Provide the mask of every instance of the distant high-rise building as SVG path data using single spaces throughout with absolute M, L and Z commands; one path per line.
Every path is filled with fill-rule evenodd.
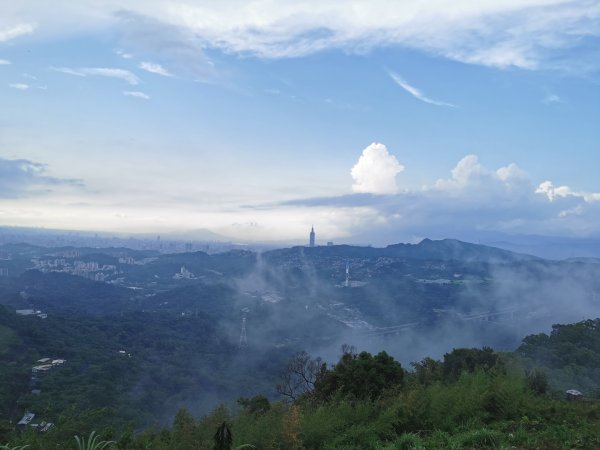
M 311 227 L 311 231 L 309 237 L 309 247 L 315 247 L 315 236 L 314 227 Z

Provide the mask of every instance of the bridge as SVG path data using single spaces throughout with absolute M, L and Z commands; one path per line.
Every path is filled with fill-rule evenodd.
M 450 317 L 463 321 L 476 321 L 474 320 L 490 321 L 505 316 L 512 320 L 517 312 L 525 310 L 525 307 L 509 307 L 511 308 L 496 309 L 480 312 L 466 314 L 450 310 L 433 310 L 440 315 L 445 312 Z M 356 336 L 369 337 L 373 337 L 391 335 L 395 335 L 408 330 L 413 329 L 423 324 L 422 320 L 416 322 L 404 323 L 396 325 L 384 327 L 378 327 L 366 330 L 361 330 L 354 333 Z
M 434 309 L 433 312 L 440 316 L 446 315 L 447 318 L 451 318 L 458 321 L 491 321 L 505 316 L 512 320 L 515 318 L 515 313 L 525 311 L 527 307 L 509 307 L 511 308 L 495 309 L 466 314 L 453 310 Z M 367 329 L 363 328 L 359 329 L 355 328 L 350 331 L 353 337 L 366 338 L 382 337 L 397 335 L 426 324 L 422 321 L 415 321 L 383 327 L 375 327 Z M 339 335 L 328 335 L 315 338 L 319 340 L 330 340 L 339 338 Z

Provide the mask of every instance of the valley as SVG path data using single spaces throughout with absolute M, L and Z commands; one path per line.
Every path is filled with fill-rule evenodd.
M 600 265 L 581 261 L 551 261 L 488 247 L 451 240 L 425 241 L 415 245 L 401 244 L 381 248 L 346 246 L 295 247 L 258 253 L 238 250 L 212 254 L 201 252 L 165 253 L 117 248 L 49 248 L 20 244 L 3 245 L 1 265 L 9 275 L 0 278 L 0 315 L 4 350 L 0 357 L 10 371 L 2 374 L 12 387 L 4 393 L 4 421 L 28 411 L 43 412 L 44 419 L 55 423 L 64 411 L 105 411 L 102 424 L 131 422 L 140 427 L 158 421 L 168 421 L 182 405 L 195 414 L 206 413 L 220 403 L 263 393 L 276 400 L 275 385 L 289 358 L 299 351 L 307 351 L 331 363 L 337 359 L 343 343 L 372 353 L 384 349 L 406 366 L 427 356 L 438 358 L 455 348 L 489 346 L 502 351 L 515 351 L 524 336 L 545 331 L 554 323 L 599 316 Z M 66 360 L 65 366 L 44 375 L 34 387 L 28 385 L 32 364 L 49 354 Z M 24 310 L 43 311 L 44 316 L 16 314 Z

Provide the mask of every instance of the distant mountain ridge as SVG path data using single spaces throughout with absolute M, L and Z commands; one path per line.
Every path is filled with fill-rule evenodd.
M 542 259 L 535 256 L 517 253 L 485 245 L 470 243 L 454 239 L 445 239 L 439 240 L 423 239 L 419 244 L 398 243 L 382 248 L 354 246 L 348 245 L 318 246 L 313 248 L 305 247 L 293 247 L 265 252 L 265 256 L 282 256 L 287 253 L 306 252 L 307 255 L 314 254 L 320 256 L 343 257 L 388 257 L 414 259 L 448 261 L 452 260 L 468 262 L 480 262 L 509 263 L 519 261 L 533 261 Z
M 429 239 L 425 239 L 417 244 L 395 244 L 387 246 L 386 250 L 391 251 L 396 257 L 406 257 L 418 259 L 427 259 L 448 260 L 471 261 L 506 262 L 538 260 L 541 258 L 533 256 L 505 250 L 490 246 L 465 242 L 454 239 L 433 240 Z

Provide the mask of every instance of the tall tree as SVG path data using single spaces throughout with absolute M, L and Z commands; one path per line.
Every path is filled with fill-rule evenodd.
M 223 422 L 218 428 L 214 436 L 214 450 L 231 450 L 233 441 L 232 434 L 229 426 L 227 422 Z

